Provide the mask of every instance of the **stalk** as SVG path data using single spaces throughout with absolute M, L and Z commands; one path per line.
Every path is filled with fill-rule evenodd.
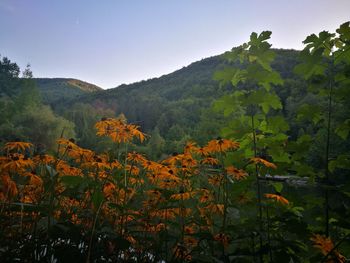
M 93 237 L 96 227 L 97 220 L 103 203 L 104 202 L 100 202 L 100 204 L 96 213 L 94 220 L 91 236 L 89 242 L 89 247 L 86 263 L 90 263 L 91 251 L 92 247 Z
M 325 177 L 326 181 L 325 198 L 325 231 L 326 237 L 329 237 L 329 192 L 328 188 L 329 180 L 329 164 L 330 144 L 331 120 L 332 116 L 332 106 L 333 80 L 332 82 L 333 76 L 333 72 L 331 68 L 331 74 L 329 84 L 328 108 L 327 132 L 326 144 L 325 161 Z
M 259 177 L 258 168 L 257 164 L 255 164 L 255 172 L 257 188 L 257 196 L 259 211 L 259 244 L 260 242 L 259 256 L 260 262 L 263 262 L 262 252 L 263 242 L 262 236 L 263 226 L 263 220 L 262 222 L 263 214 L 261 202 L 261 190 L 259 181 Z M 253 139 L 254 156 L 256 159 L 257 155 L 257 149 L 256 136 L 256 132 L 254 124 L 254 116 L 252 113 L 251 118 L 252 129 Z
M 271 247 L 270 230 L 270 222 L 269 209 L 267 205 L 266 209 L 267 225 L 267 234 L 268 244 L 269 252 L 270 262 L 273 262 L 272 252 Z

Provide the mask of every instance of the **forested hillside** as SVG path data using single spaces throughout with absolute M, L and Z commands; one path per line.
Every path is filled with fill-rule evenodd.
M 79 95 L 87 93 L 94 92 L 102 90 L 101 88 L 95 85 L 79 80 L 75 79 L 59 78 L 33 78 L 38 88 L 44 103 L 54 105 L 60 101 L 70 99 Z
M 102 91 L 91 94 L 87 94 L 62 101 L 54 106 L 57 111 L 75 123 L 81 122 L 83 118 L 91 118 L 94 114 L 84 115 L 84 111 L 90 107 L 98 112 L 93 120 L 84 120 L 91 125 L 105 112 L 109 114 L 124 114 L 128 121 L 141 126 L 143 130 L 154 138 L 159 138 L 154 143 L 153 147 L 158 148 L 158 153 L 163 152 L 170 153 L 181 148 L 188 139 L 193 138 L 200 142 L 204 142 L 212 138 L 216 138 L 220 133 L 220 128 L 225 121 L 222 114 L 213 112 L 212 107 L 213 102 L 231 89 L 229 85 L 221 86 L 214 78 L 214 72 L 230 65 L 221 55 L 203 59 L 179 70 L 164 76 L 128 85 L 122 85 L 116 88 Z M 299 103 L 299 98 L 304 98 L 306 90 L 303 81 L 293 71 L 294 66 L 298 63 L 298 51 L 292 50 L 275 50 L 277 55 L 272 67 L 277 70 L 286 81 L 284 86 L 276 86 L 276 91 L 281 97 L 283 104 L 287 106 L 284 114 L 289 115 L 289 109 L 295 108 L 294 101 Z M 92 141 L 88 140 L 88 146 L 92 147 Z M 78 131 L 84 138 L 83 131 Z M 159 153 L 154 156 L 159 158 Z M 74 113 L 69 112 L 72 108 Z M 244 84 L 240 88 L 244 89 Z

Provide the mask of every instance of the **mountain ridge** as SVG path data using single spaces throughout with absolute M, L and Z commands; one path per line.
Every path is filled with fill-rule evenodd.
M 91 93 L 104 90 L 103 89 L 94 84 L 88 83 L 88 82 L 73 78 L 33 78 L 45 103 L 50 104 L 54 104 L 59 101 L 63 99 L 70 99 L 77 96 L 81 95 L 85 93 Z

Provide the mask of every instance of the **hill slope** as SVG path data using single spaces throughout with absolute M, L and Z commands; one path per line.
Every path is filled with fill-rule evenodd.
M 165 145 L 165 152 L 175 149 L 185 141 L 195 138 L 196 142 L 203 143 L 210 139 L 218 137 L 221 129 L 227 121 L 222 113 L 216 113 L 212 111 L 212 103 L 230 90 L 232 86 L 220 87 L 218 82 L 213 79 L 214 72 L 229 65 L 221 56 L 215 56 L 192 63 L 188 66 L 167 75 L 127 85 L 122 85 L 115 88 L 91 93 L 85 93 L 59 101 L 53 106 L 57 112 L 75 123 L 77 127 L 90 127 L 93 131 L 93 123 L 103 116 L 117 116 L 123 112 L 128 121 L 141 126 L 141 129 L 153 138 L 158 138 L 154 145 Z M 298 62 L 298 50 L 275 50 L 276 58 L 272 65 L 281 75 L 285 82 L 283 86 L 274 88 L 285 106 L 291 98 L 299 98 L 305 88 L 305 84 L 293 72 L 293 68 Z M 78 137 L 81 144 L 93 147 L 92 141 L 83 129 L 77 131 Z M 239 89 L 245 89 L 242 85 Z
M 61 100 L 70 99 L 77 96 L 84 94 L 99 91 L 103 89 L 93 84 L 88 83 L 80 80 L 67 78 L 34 78 L 35 81 L 40 92 L 44 102 L 48 104 L 54 104 Z
M 192 63 L 188 66 L 169 74 L 156 78 L 127 85 L 125 84 L 115 88 L 87 94 L 80 96 L 64 102 L 63 106 L 68 107 L 77 102 L 82 102 L 92 105 L 96 108 L 112 109 L 117 115 L 123 112 L 130 121 L 140 123 L 147 131 L 152 130 L 156 126 L 159 119 L 164 115 L 170 116 L 174 115 L 174 108 L 178 115 L 181 114 L 181 119 L 189 115 L 197 115 L 191 117 L 193 121 L 198 118 L 199 112 L 209 107 L 214 99 L 222 96 L 226 88 L 219 88 L 219 84 L 213 80 L 213 75 L 216 70 L 225 67 L 226 63 L 222 60 L 221 56 L 215 56 Z M 298 51 L 292 50 L 280 50 L 275 50 L 277 55 L 273 65 L 274 68 L 279 71 L 283 78 L 288 79 L 295 79 L 293 72 L 293 67 L 297 64 L 298 58 Z M 177 122 L 182 120 L 172 120 Z

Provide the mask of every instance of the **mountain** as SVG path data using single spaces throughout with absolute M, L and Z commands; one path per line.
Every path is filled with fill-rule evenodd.
M 115 88 L 91 93 L 86 93 L 76 97 L 72 97 L 68 100 L 62 101 L 61 107 L 68 108 L 75 103 L 84 103 L 92 105 L 94 108 L 109 109 L 115 112 L 116 115 L 123 113 L 129 121 L 138 123 L 147 131 L 151 131 L 157 126 L 161 125 L 160 129 L 163 134 L 174 125 L 178 124 L 186 129 L 186 126 L 195 123 L 199 120 L 201 113 L 210 107 L 212 102 L 223 95 L 227 91 L 228 87 L 219 87 L 219 83 L 213 80 L 213 75 L 217 70 L 227 66 L 227 62 L 219 55 L 200 60 L 172 73 L 148 80 L 126 85 L 124 84 Z M 272 66 L 278 71 L 284 79 L 295 79 L 296 77 L 293 72 L 293 68 L 298 62 L 298 51 L 292 50 L 275 49 L 276 54 L 276 58 Z M 283 97 L 287 97 L 289 91 L 285 90 L 277 91 Z M 167 119 L 166 125 L 160 124 L 163 120 L 161 119 Z
M 42 100 L 43 98 L 44 103 L 50 104 L 52 105 L 57 103 L 62 100 L 70 99 L 77 96 L 102 90 L 102 88 L 90 83 L 75 79 L 67 78 L 34 78 L 34 79 L 41 94 Z

